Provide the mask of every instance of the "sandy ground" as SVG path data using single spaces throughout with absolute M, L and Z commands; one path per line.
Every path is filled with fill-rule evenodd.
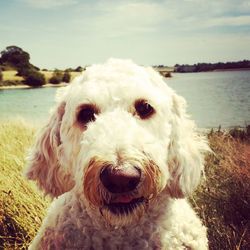
M 12 86 L 0 86 L 0 90 L 3 89 L 20 89 L 37 88 L 35 87 L 31 87 L 27 85 L 14 85 Z M 69 85 L 66 83 L 62 83 L 58 84 L 46 84 L 38 88 L 53 87 L 63 87 Z

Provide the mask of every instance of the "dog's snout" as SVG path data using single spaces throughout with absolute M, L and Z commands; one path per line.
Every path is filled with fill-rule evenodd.
M 132 166 L 130 166 L 122 168 L 115 168 L 111 165 L 108 165 L 103 168 L 100 174 L 100 179 L 105 188 L 110 192 L 115 193 L 122 193 L 131 191 L 135 189 L 139 183 L 141 178 L 141 172 L 139 168 Z

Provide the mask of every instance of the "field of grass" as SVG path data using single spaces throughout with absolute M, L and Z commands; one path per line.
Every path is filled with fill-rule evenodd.
M 52 77 L 53 73 L 53 71 L 39 71 L 45 75 L 46 82 L 48 83 L 50 78 Z M 81 72 L 70 72 L 71 76 L 71 81 L 73 79 L 77 76 L 81 74 Z
M 206 178 L 199 187 L 193 196 L 190 200 L 199 215 L 208 229 L 209 244 L 211 250 L 241 250 L 250 249 L 250 233 L 249 229 L 250 217 L 250 127 L 246 130 L 235 130 L 228 133 L 218 132 L 211 132 L 208 136 L 210 145 L 215 154 L 207 156 L 206 167 Z M 29 182 L 22 177 L 26 153 L 34 138 L 35 129 L 31 126 L 21 121 L 12 121 L 10 122 L 0 122 L 0 249 L 26 249 L 29 243 L 36 233 L 45 214 L 46 209 L 50 203 L 50 199 L 45 199 L 32 182 Z
M 49 200 L 44 198 L 42 194 L 38 191 L 33 183 L 28 183 L 28 181 L 23 178 L 22 173 L 24 166 L 25 156 L 28 148 L 31 144 L 34 136 L 34 128 L 21 121 L 10 122 L 1 122 L 0 125 L 0 249 L 26 249 L 30 241 L 34 236 L 41 223 L 43 217 L 44 217 L 46 209 L 49 204 Z
M 3 73 L 3 80 L 6 81 L 22 81 L 23 79 L 22 77 L 18 76 L 16 76 L 17 71 L 13 70 L 8 70 L 10 71 L 5 71 L 1 72 Z
M 23 85 L 22 81 L 24 80 L 23 77 L 17 76 L 16 75 L 17 71 L 13 70 L 10 70 L 6 71 L 2 71 L 3 75 L 3 80 L 4 81 L 0 82 L 0 87 L 13 86 Z M 53 71 L 39 71 L 43 74 L 44 74 L 47 84 L 49 83 L 49 79 L 50 79 L 53 73 Z M 79 72 L 70 72 L 71 77 L 71 81 L 72 80 L 81 73 Z
M 243 250 L 250 249 L 250 125 L 245 130 L 239 129 L 233 129 L 227 133 L 219 131 L 208 134 L 209 142 L 214 154 L 207 156 L 205 172 L 206 177 L 201 184 L 190 200 L 193 205 L 205 224 L 208 228 L 208 236 L 211 250 Z

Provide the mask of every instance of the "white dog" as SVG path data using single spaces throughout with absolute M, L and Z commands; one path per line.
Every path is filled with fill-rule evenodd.
M 128 60 L 110 59 L 106 64 L 91 66 L 59 94 L 57 105 L 47 125 L 43 128 L 29 157 L 28 178 L 36 181 L 40 188 L 55 198 L 39 232 L 31 244 L 30 249 L 135 249 L 139 250 L 144 249 L 208 249 L 206 229 L 185 198 L 198 184 L 203 170 L 204 155 L 209 149 L 206 140 L 197 134 L 195 124 L 188 118 L 184 99 L 176 94 L 165 82 L 160 75 L 151 68 L 145 68 L 137 65 Z

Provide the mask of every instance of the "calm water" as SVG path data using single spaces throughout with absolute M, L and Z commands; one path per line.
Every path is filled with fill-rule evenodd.
M 196 122 L 200 128 L 208 128 L 222 126 L 222 127 L 243 126 L 250 123 L 250 71 L 234 71 L 232 72 L 192 73 L 184 74 L 174 74 L 171 79 L 167 79 L 167 83 L 181 95 L 186 98 L 188 105 L 188 111 Z M 49 109 L 53 106 L 55 93 L 57 88 L 42 88 L 38 89 L 20 89 L 0 90 L 0 119 L 16 117 L 17 116 L 30 120 L 38 122 L 43 122 L 48 115 Z

